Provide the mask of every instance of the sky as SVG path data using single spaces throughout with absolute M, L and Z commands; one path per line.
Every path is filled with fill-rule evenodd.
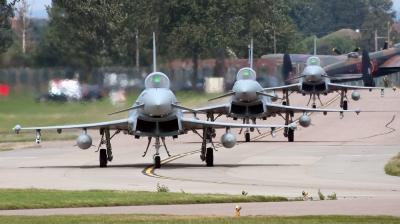
M 28 2 L 30 2 L 34 1 L 34 3 L 32 7 L 32 17 L 47 18 L 47 13 L 45 9 L 45 5 L 51 5 L 51 0 L 28 0 Z M 397 11 L 397 18 L 400 18 L 400 0 L 392 0 L 393 2 L 393 9 Z

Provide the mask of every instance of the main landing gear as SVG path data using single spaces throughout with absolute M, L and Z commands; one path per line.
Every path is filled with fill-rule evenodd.
M 194 130 L 192 131 L 199 135 L 202 139 L 201 153 L 200 158 L 204 163 L 204 161 L 206 162 L 206 166 L 211 167 L 213 166 L 214 156 L 213 157 L 213 152 L 214 150 L 217 151 L 212 140 L 212 138 L 215 138 L 216 134 L 215 135 L 215 130 L 211 128 L 203 128 L 203 134 L 201 135 L 196 131 Z M 212 147 L 206 147 L 207 143 L 211 143 L 212 145 Z
M 348 108 L 347 94 L 347 90 L 341 90 L 340 95 L 341 96 L 340 103 L 340 107 L 344 109 L 342 110 L 347 110 Z
M 153 156 L 154 163 L 154 167 L 157 168 L 161 168 L 161 159 L 159 155 L 159 148 L 160 150 L 161 146 L 164 146 L 167 153 L 169 157 L 171 156 L 166 146 L 165 141 L 165 137 L 155 137 L 155 142 L 154 147 L 155 145 L 156 152 Z M 142 157 L 145 157 L 147 153 L 149 147 L 151 143 L 152 137 L 148 137 L 148 143 L 145 151 Z M 160 144 L 160 138 L 161 138 L 163 145 Z
M 111 143 L 111 139 L 117 134 L 120 133 L 120 130 L 117 130 L 111 137 L 110 134 L 110 130 L 108 129 L 100 129 L 100 134 L 102 135 L 100 143 L 98 147 L 99 155 L 99 163 L 100 167 L 107 167 L 107 163 L 112 161 L 113 159 Z M 104 144 L 106 145 L 106 149 L 100 149 L 100 148 L 102 144 Z
M 290 128 L 286 127 L 284 129 L 283 135 L 288 138 L 288 142 L 294 142 L 294 130 Z M 292 123 L 294 114 L 293 111 L 286 111 L 285 113 L 285 117 L 282 118 L 285 120 L 285 125 L 288 125 Z M 284 91 L 284 93 L 286 101 L 284 101 L 283 100 L 282 105 L 286 106 L 285 105 L 289 106 L 289 95 L 287 91 Z

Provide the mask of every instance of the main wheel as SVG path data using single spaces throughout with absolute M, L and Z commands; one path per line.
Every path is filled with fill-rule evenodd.
M 347 110 L 348 108 L 348 102 L 345 100 L 343 103 L 343 110 Z
M 313 109 L 316 109 L 316 105 L 314 103 L 312 106 Z
M 286 101 L 284 101 L 283 100 L 282 105 L 287 105 Z
M 100 167 L 107 167 L 107 153 L 106 149 L 100 149 L 99 158 Z
M 206 149 L 206 166 L 211 167 L 213 166 L 213 148 L 210 147 Z
M 155 168 L 161 168 L 161 161 L 160 156 L 155 156 L 154 160 L 155 166 L 154 164 Z
M 250 133 L 246 132 L 248 133 L 245 133 L 245 140 L 246 142 L 250 142 Z
M 288 142 L 293 142 L 294 140 L 294 130 L 293 130 L 289 128 L 288 133 Z

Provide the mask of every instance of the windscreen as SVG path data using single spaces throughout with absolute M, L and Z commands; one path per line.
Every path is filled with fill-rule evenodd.
M 170 87 L 170 82 L 167 76 L 164 74 L 160 72 L 155 72 L 148 75 L 145 80 L 145 87 L 146 89 L 153 88 L 165 88 L 169 89 Z
M 237 80 L 251 80 L 255 81 L 256 79 L 256 74 L 254 70 L 250 68 L 243 68 L 239 70 L 237 74 Z
M 310 57 L 307 61 L 307 66 L 320 66 L 320 62 L 319 58 L 315 57 Z

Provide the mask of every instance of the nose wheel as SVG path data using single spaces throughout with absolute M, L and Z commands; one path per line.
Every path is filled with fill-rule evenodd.
M 155 168 L 161 168 L 161 160 L 160 156 L 156 155 L 154 158 L 154 164 Z

